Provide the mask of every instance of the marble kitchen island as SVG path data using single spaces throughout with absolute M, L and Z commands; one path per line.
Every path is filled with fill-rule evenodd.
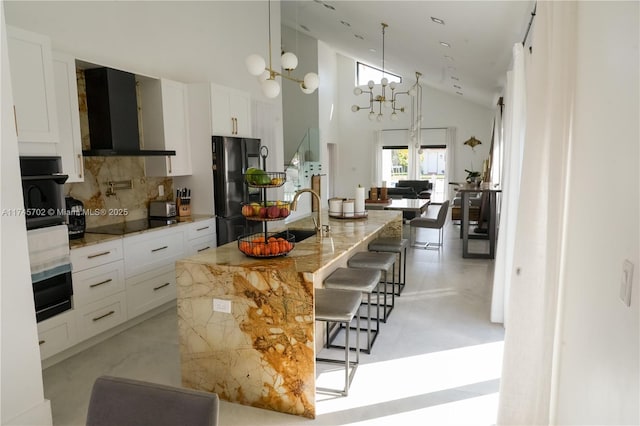
M 321 287 L 325 277 L 338 267 L 343 267 L 354 253 L 367 249 L 368 242 L 381 236 L 401 238 L 402 232 L 402 213 L 394 211 L 370 211 L 367 218 L 354 220 L 330 219 L 324 214 L 323 223 L 329 223 L 331 230 L 328 236 L 313 236 L 298 243 L 288 255 L 269 259 L 258 259 L 245 256 L 233 242 L 178 261 L 176 265 L 179 336 L 182 382 L 185 387 L 217 393 L 224 400 L 311 418 L 315 418 L 315 354 L 322 346 L 322 339 L 316 336 L 314 317 L 314 288 Z M 290 229 L 314 229 L 311 216 L 285 225 Z M 271 222 L 269 231 L 278 223 L 285 227 L 281 222 Z M 214 298 L 219 307 L 213 310 Z

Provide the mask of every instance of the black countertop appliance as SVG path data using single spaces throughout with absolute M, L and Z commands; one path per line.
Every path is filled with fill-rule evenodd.
M 66 197 L 65 202 L 67 214 L 68 230 L 70 240 L 83 238 L 85 232 L 86 224 L 84 212 L 84 206 L 81 201 L 71 197 Z

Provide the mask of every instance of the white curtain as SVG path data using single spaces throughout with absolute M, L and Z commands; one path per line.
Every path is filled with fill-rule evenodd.
M 522 156 L 526 125 L 526 103 L 525 54 L 522 44 L 518 43 L 513 48 L 513 69 L 507 73 L 507 91 L 505 95 L 504 140 L 504 160 L 502 173 L 502 198 L 500 216 L 500 228 L 497 242 L 491 313 L 491 322 L 506 323 L 505 314 L 505 304 L 508 300 L 510 279 L 513 268 L 513 252 L 516 235 L 516 222 L 518 211 L 518 203 L 520 196 L 520 183 Z
M 508 306 L 500 396 L 498 423 L 505 425 L 543 425 L 551 423 L 550 406 L 554 398 L 553 382 L 558 296 L 561 280 L 561 267 L 564 255 L 562 243 L 565 215 L 565 199 L 568 171 L 574 89 L 576 37 L 576 2 L 538 2 L 531 60 L 527 68 L 527 94 L 526 133 L 523 153 L 520 191 Z
M 445 160 L 446 164 L 446 173 L 445 177 L 444 188 L 445 194 L 449 194 L 449 197 L 445 196 L 445 200 L 446 199 L 452 200 L 454 191 L 449 184 L 453 175 L 455 168 L 455 156 L 454 156 L 456 136 L 456 127 L 448 127 L 446 130 L 446 156 Z

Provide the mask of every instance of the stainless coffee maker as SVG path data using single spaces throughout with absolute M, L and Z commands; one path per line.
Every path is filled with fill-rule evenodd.
M 70 240 L 75 239 L 83 238 L 85 231 L 86 223 L 85 221 L 84 206 L 81 201 L 71 197 L 66 197 L 65 200 L 67 215 L 67 219 L 69 238 Z

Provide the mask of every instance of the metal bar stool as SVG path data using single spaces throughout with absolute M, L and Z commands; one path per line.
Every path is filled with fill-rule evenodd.
M 356 369 L 359 362 L 359 332 L 356 333 L 355 357 L 355 361 L 351 361 L 349 353 L 350 349 L 348 328 L 355 315 L 357 323 L 357 328 L 360 329 L 360 321 L 357 313 L 361 302 L 362 296 L 360 292 L 335 289 L 316 288 L 315 291 L 315 321 L 325 321 L 328 327 L 330 323 L 337 323 L 344 324 L 346 329 L 344 361 L 327 358 L 316 357 L 316 362 L 321 362 L 335 364 L 340 364 L 344 363 L 345 373 L 345 384 L 343 390 L 338 390 L 320 387 L 315 388 L 319 391 L 337 393 L 347 397 L 349 388 L 355 374 Z M 327 326 L 327 347 L 329 347 L 328 330 Z M 351 366 L 351 373 L 348 372 Z
M 370 354 L 374 342 L 378 335 L 380 324 L 379 293 L 377 295 L 376 328 L 372 331 L 371 302 L 371 295 L 378 285 L 381 277 L 381 270 L 365 270 L 349 268 L 338 268 L 325 279 L 324 284 L 325 288 L 330 289 L 336 289 L 354 291 L 362 300 L 362 294 L 367 295 L 367 328 L 356 327 L 357 332 L 363 331 L 367 331 L 367 347 L 359 350 Z M 327 347 L 345 348 L 332 343 L 342 327 L 341 324 L 333 334 L 331 330 L 327 330 Z M 346 333 L 349 333 L 349 327 L 346 327 Z
M 406 283 L 406 268 L 407 250 L 409 243 L 408 239 L 388 238 L 378 238 L 370 243 L 369 242 L 368 249 L 369 251 L 378 252 L 387 252 L 399 254 L 399 273 L 398 277 L 399 281 L 397 291 L 394 293 L 399 297 Z
M 374 269 L 384 272 L 384 280 L 380 283 L 384 283 L 384 290 L 383 316 L 381 320 L 386 323 L 389 315 L 393 309 L 395 304 L 395 266 L 396 258 L 395 254 L 382 252 L 358 252 L 349 259 L 347 263 L 349 267 L 361 269 Z M 388 271 L 392 269 L 391 294 L 391 304 L 387 300 Z M 378 288 L 377 293 L 381 292 Z

